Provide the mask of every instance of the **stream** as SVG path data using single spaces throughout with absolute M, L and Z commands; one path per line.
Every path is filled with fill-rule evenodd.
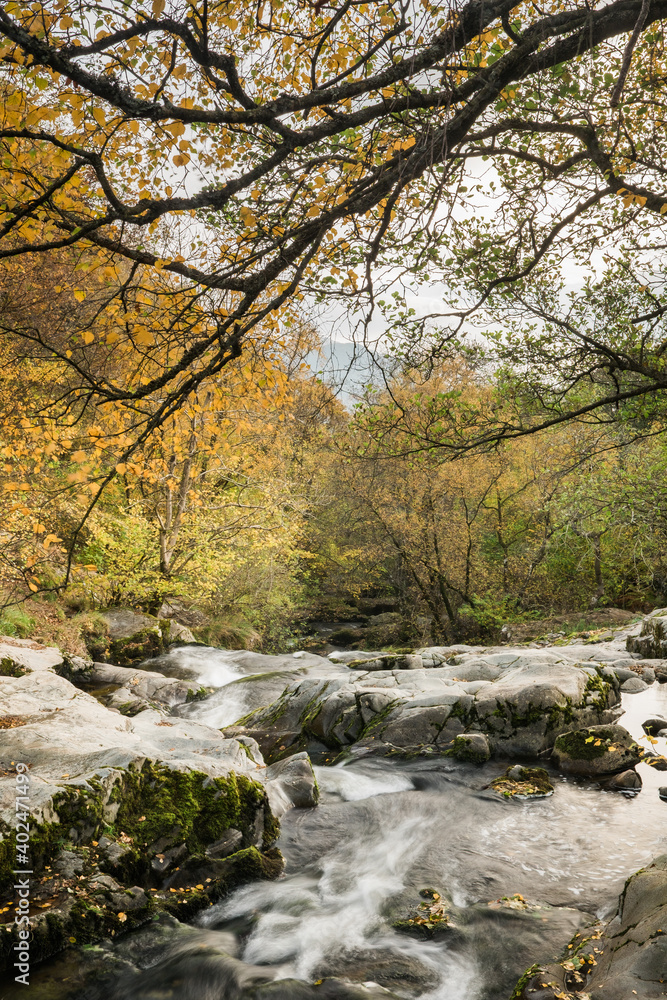
M 593 781 L 564 777 L 549 768 L 556 790 L 552 796 L 532 801 L 502 798 L 484 787 L 511 762 L 495 759 L 480 767 L 443 758 L 402 761 L 369 758 L 331 766 L 315 765 L 321 796 L 318 809 L 295 809 L 283 816 L 279 846 L 287 865 L 280 880 L 247 884 L 197 917 L 186 941 L 189 951 L 219 947 L 245 964 L 251 977 L 316 981 L 331 976 L 383 986 L 397 996 L 425 1000 L 507 1000 L 521 974 L 530 964 L 555 959 L 578 929 L 613 912 L 626 877 L 667 849 L 667 804 L 657 796 L 665 775 L 638 764 L 645 787 L 636 796 L 603 790 Z M 212 977 L 211 964 L 190 962 L 186 982 L 169 945 L 143 963 L 145 971 L 124 982 L 122 995 L 130 1000 L 158 998 L 234 1000 L 244 995 L 225 967 Z M 245 673 L 224 651 L 193 648 L 169 654 L 173 673 L 186 668 L 204 684 L 218 688 L 206 699 L 183 708 L 188 715 L 217 728 L 232 723 L 245 709 L 233 682 Z M 431 940 L 395 930 L 392 922 L 416 913 L 426 886 L 438 891 L 450 915 L 450 925 Z M 639 694 L 623 696 L 624 715 L 618 720 L 639 740 L 646 740 L 640 724 L 650 716 L 667 716 L 667 685 L 654 684 Z M 661 738 L 653 749 L 666 753 L 667 740 Z

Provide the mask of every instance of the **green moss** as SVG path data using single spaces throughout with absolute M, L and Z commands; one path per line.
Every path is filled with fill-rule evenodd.
M 614 676 L 614 681 L 602 675 L 602 668 L 596 666 L 596 671 L 595 675 L 589 675 L 585 688 L 585 695 L 591 696 L 594 692 L 597 696 L 592 699 L 592 704 L 598 711 L 602 711 L 609 707 L 610 703 L 610 692 L 620 688 L 620 683 Z
M 113 640 L 109 641 L 108 654 L 112 662 L 120 666 L 131 666 L 137 663 L 157 656 L 166 651 L 168 643 L 168 621 L 164 625 L 148 627 L 127 638 Z
M 201 686 L 196 690 L 188 689 L 186 700 L 186 702 L 193 702 L 203 700 L 209 695 L 209 691 L 205 686 Z
M 509 1000 L 525 1000 L 526 996 L 524 991 L 529 986 L 530 982 L 541 970 L 541 966 L 538 964 L 534 964 L 529 968 L 528 968 L 520 978 L 513 992 L 509 998 Z
M 573 707 L 572 698 L 566 697 L 566 705 L 553 705 L 548 711 L 546 715 L 547 721 L 547 729 L 552 731 L 563 728 L 565 726 L 569 725 L 576 720 L 576 713 Z
M 0 659 L 0 676 L 4 676 L 19 677 L 25 675 L 28 671 L 23 667 L 16 663 L 9 657 L 4 657 Z
M 531 768 L 521 767 L 517 777 L 509 775 L 514 769 L 511 765 L 504 774 L 494 779 L 491 783 L 491 788 L 507 798 L 518 796 L 539 796 L 552 794 L 554 789 L 547 771 L 541 768 Z
M 254 880 L 275 878 L 283 871 L 284 861 L 279 851 L 273 848 L 262 854 L 252 845 L 235 853 L 221 863 L 216 877 L 203 890 L 189 884 L 180 892 L 151 894 L 138 906 L 132 906 L 129 892 L 127 911 L 121 915 L 108 908 L 102 894 L 94 903 L 86 899 L 66 900 L 62 906 L 38 915 L 32 922 L 30 951 L 32 963 L 37 963 L 75 944 L 83 946 L 132 930 L 154 917 L 156 911 L 165 910 L 180 920 L 190 920 L 199 910 L 222 898 L 241 885 Z M 0 970 L 12 966 L 13 945 L 18 941 L 17 926 L 13 922 L 0 927 Z
M 468 761 L 476 763 L 483 763 L 489 760 L 491 753 L 487 750 L 483 750 L 475 745 L 468 737 L 462 735 L 454 738 L 451 744 L 444 752 L 444 756 L 451 756 L 463 761 Z
M 605 755 L 613 743 L 613 730 L 600 727 L 593 729 L 583 729 L 564 733 L 558 736 L 554 745 L 554 750 L 566 753 L 570 758 L 584 761 L 597 759 Z
M 202 851 L 230 827 L 240 830 L 243 836 L 243 846 L 249 846 L 256 838 L 255 826 L 257 810 L 263 806 L 265 819 L 264 843 L 267 847 L 277 838 L 279 827 L 270 810 L 263 786 L 245 776 L 232 773 L 225 777 L 213 778 L 202 772 L 180 772 L 152 762 L 146 762 L 140 771 L 131 768 L 122 772 L 108 794 L 100 782 L 89 782 L 87 787 L 70 787 L 54 796 L 53 803 L 59 821 L 51 823 L 32 824 L 30 849 L 33 868 L 38 870 L 51 860 L 65 842 L 84 842 L 100 836 L 103 831 L 116 838 L 121 832 L 132 838 L 136 844 L 126 862 L 129 871 L 140 871 L 145 863 L 141 849 L 159 838 L 168 837 L 171 845 L 185 842 L 190 854 Z M 0 890 L 11 883 L 15 859 L 15 831 L 5 827 L 0 845 Z M 120 803 L 115 818 L 109 823 L 109 805 Z
M 254 839 L 254 829 L 257 809 L 266 803 L 265 788 L 245 776 L 232 773 L 225 777 L 213 778 L 201 772 L 183 772 L 146 762 L 140 772 L 128 771 L 124 782 L 118 787 L 120 805 L 114 824 L 116 828 L 147 845 L 173 830 L 174 843 L 186 843 L 189 852 L 203 851 L 208 844 L 217 840 L 223 830 L 233 827 L 242 831 L 245 847 Z
M 474 709 L 467 709 L 463 703 L 458 701 L 451 707 L 448 718 L 457 718 L 468 725 L 475 717 L 475 713 Z
M 375 732 L 386 720 L 391 713 L 400 702 L 399 699 L 394 699 L 389 703 L 379 712 L 372 717 L 362 730 L 361 737 L 364 737 L 370 734 L 376 735 Z

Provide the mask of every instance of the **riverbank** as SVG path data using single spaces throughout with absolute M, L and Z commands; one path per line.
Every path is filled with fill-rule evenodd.
M 11 761 L 30 764 L 35 852 L 32 974 L 43 997 L 148 996 L 202 997 L 209 981 L 216 997 L 396 996 L 464 1000 L 506 1000 L 524 970 L 541 962 L 555 984 L 554 963 L 576 932 L 600 934 L 627 877 L 667 849 L 659 761 L 649 755 L 666 750 L 663 735 L 648 737 L 641 726 L 652 716 L 667 718 L 663 660 L 627 650 L 660 616 L 598 642 L 548 647 L 424 647 L 403 654 L 339 653 L 326 658 L 301 651 L 282 657 L 185 645 L 161 651 L 139 667 L 87 662 L 14 638 L 2 647 L 2 751 L 9 764 L 1 781 L 4 823 L 16 783 Z M 550 753 L 561 735 L 583 729 L 584 771 L 574 772 Z M 561 967 L 561 989 L 583 998 L 596 969 Z M 635 946 L 640 959 L 661 943 L 661 925 Z M 13 935 L 11 892 L 7 899 L 5 934 Z M 120 650 L 139 649 L 138 630 Z M 549 788 L 534 781 L 538 768 L 546 774 Z M 185 967 L 194 986 L 179 987 Z M 315 759 L 320 805 L 309 760 Z

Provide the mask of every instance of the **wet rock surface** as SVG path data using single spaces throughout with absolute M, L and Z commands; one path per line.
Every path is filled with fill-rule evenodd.
M 0 717 L 7 719 L 3 756 L 32 761 L 40 830 L 48 813 L 62 829 L 56 843 L 36 838 L 42 866 L 34 888 L 35 941 L 42 948 L 47 913 L 51 916 L 49 948 L 66 952 L 35 969 L 34 984 L 48 1000 L 202 1000 L 294 1000 L 431 997 L 438 1000 L 503 1000 L 530 984 L 531 996 L 579 996 L 595 986 L 600 957 L 603 928 L 589 927 L 594 913 L 610 907 L 628 874 L 667 847 L 657 777 L 646 763 L 649 747 L 661 760 L 663 736 L 642 734 L 641 724 L 666 714 L 657 670 L 625 649 L 625 636 L 547 648 L 428 647 L 404 653 L 350 651 L 327 659 L 305 652 L 281 656 L 190 647 L 130 667 L 94 666 L 101 702 L 66 680 L 79 672 L 65 661 L 24 666 L 0 680 Z M 638 712 L 620 749 L 640 756 L 639 762 L 591 775 L 559 773 L 549 755 L 559 736 L 584 729 L 594 746 L 601 727 L 614 730 L 622 700 Z M 652 972 L 660 955 L 641 964 L 609 969 L 609 982 Z M 630 955 L 630 910 L 620 916 L 621 956 Z M 124 716 L 115 707 L 127 691 L 140 702 Z M 278 843 L 287 867 L 273 847 L 280 813 L 284 827 Z M 621 684 L 640 678 L 638 693 L 621 693 Z M 319 755 L 315 781 L 307 750 Z M 534 965 L 544 978 L 519 976 Z M 188 690 L 213 692 L 188 702 Z M 266 768 L 256 737 L 272 763 Z M 612 739 L 603 755 L 619 752 Z M 76 805 L 85 800 L 85 821 Z
M 158 909 L 175 910 L 186 919 L 247 878 L 275 876 L 281 869 L 281 857 L 272 847 L 278 832 L 276 817 L 294 806 L 293 795 L 302 806 L 316 804 L 315 780 L 305 753 L 269 776 L 256 743 L 225 738 L 220 732 L 193 720 L 168 717 L 164 711 L 144 709 L 130 719 L 105 706 L 53 670 L 60 662 L 55 650 L 29 650 L 30 664 L 20 676 L 5 676 L 0 684 L 0 811 L 0 907 L 8 923 L 0 925 L 0 964 L 7 966 L 17 937 L 13 904 L 13 870 L 19 862 L 15 804 L 18 772 L 24 773 L 28 798 L 29 854 L 32 877 L 32 962 L 37 962 L 60 951 L 72 941 L 95 941 L 142 924 Z M 224 857 L 204 870 L 196 860 L 225 833 L 231 845 Z M 140 684 L 157 685 L 150 693 L 155 697 L 175 683 L 157 675 L 130 671 Z M 175 867 L 188 874 L 174 887 L 164 880 Z
M 512 1000 L 528 1000 L 533 997 L 575 999 L 585 996 L 593 1000 L 630 1000 L 633 996 L 643 1000 L 656 1000 L 667 995 L 667 913 L 667 855 L 663 855 L 629 878 L 620 897 L 616 913 L 610 921 L 590 936 L 584 934 L 571 951 L 571 955 L 561 964 L 532 968 L 516 988 Z
M 246 732 L 256 739 L 270 760 L 316 742 L 332 750 L 354 746 L 356 751 L 378 754 L 444 753 L 458 736 L 481 733 L 488 741 L 491 752 L 532 756 L 552 746 L 557 734 L 577 726 L 614 722 L 620 698 L 619 679 L 604 663 L 580 663 L 574 655 L 551 651 L 455 652 L 439 649 L 432 653 L 433 663 L 448 655 L 447 665 L 386 670 L 364 668 L 364 660 L 340 666 L 329 676 L 293 680 L 270 706 L 256 710 L 241 720 L 245 729 L 232 729 L 230 733 Z
M 633 767 L 642 760 L 646 750 L 637 744 L 631 735 L 623 726 L 617 725 L 593 726 L 563 733 L 556 739 L 552 753 L 552 759 L 557 768 L 564 773 L 591 777 L 615 774 Z

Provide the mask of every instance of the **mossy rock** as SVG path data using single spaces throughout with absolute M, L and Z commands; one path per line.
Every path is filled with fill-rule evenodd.
M 170 640 L 170 621 L 155 618 L 149 615 L 139 614 L 128 609 L 109 609 L 99 615 L 84 636 L 89 653 L 95 661 L 128 667 L 158 656 L 167 651 Z
M 161 850 L 184 842 L 189 853 L 202 853 L 209 844 L 215 842 L 223 831 L 232 827 L 242 832 L 242 846 L 251 846 L 257 836 L 256 824 L 258 813 L 264 816 L 264 844 L 267 848 L 276 839 L 278 828 L 269 808 L 263 786 L 244 775 L 231 772 L 225 777 L 211 777 L 203 772 L 173 770 L 157 762 L 147 761 L 140 770 L 132 767 L 120 770 L 111 788 L 90 778 L 85 786 L 67 788 L 55 795 L 52 801 L 55 822 L 32 823 L 30 849 L 33 867 L 36 871 L 49 863 L 65 842 L 84 845 L 104 834 L 114 837 L 122 833 L 132 845 L 131 857 L 127 859 L 127 874 L 137 878 L 145 866 L 146 848 L 160 838 L 165 841 Z M 0 841 L 0 892 L 12 884 L 16 853 L 14 830 L 0 829 L 5 838 Z
M 591 777 L 615 774 L 633 767 L 642 760 L 645 752 L 633 739 L 631 735 L 622 725 L 609 725 L 607 726 L 595 726 L 563 733 L 556 739 L 551 758 L 559 769 L 568 774 Z
M 450 910 L 438 891 L 430 886 L 418 892 L 423 901 L 410 911 L 408 916 L 397 919 L 392 922 L 392 926 L 399 931 L 421 939 L 431 940 L 450 934 L 453 928 Z
M 507 768 L 504 774 L 494 779 L 489 787 L 506 798 L 542 798 L 553 794 L 554 788 L 547 770 L 540 768 L 530 768 L 519 765 L 514 765 Z
M 17 663 L 9 657 L 2 657 L 0 660 L 0 676 L 11 677 L 19 677 L 28 672 L 26 668 Z
M 488 739 L 484 734 L 476 734 L 466 734 L 455 737 L 451 744 L 445 751 L 445 755 L 454 757 L 459 760 L 481 764 L 487 762 L 491 756 L 491 752 Z

